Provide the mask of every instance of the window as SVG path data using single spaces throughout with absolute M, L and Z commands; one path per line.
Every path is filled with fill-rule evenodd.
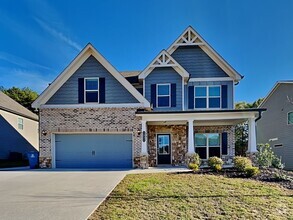
M 84 92 L 85 99 L 85 103 L 92 102 L 99 102 L 99 78 L 85 78 L 85 94 Z
M 171 95 L 169 94 L 171 94 L 170 89 L 170 84 L 157 84 L 157 104 L 158 102 L 157 106 L 160 107 L 170 107 L 170 104 L 171 100 L 170 99 Z
M 293 112 L 289 112 L 288 115 L 288 125 L 293 125 Z
M 163 155 L 170 154 L 170 136 L 168 135 L 158 135 L 158 153 L 159 155 Z
M 24 125 L 23 120 L 22 118 L 18 118 L 18 129 L 23 130 Z
M 220 134 L 216 133 L 202 134 L 197 133 L 199 134 L 195 134 L 195 152 L 198 153 L 201 159 L 207 159 L 210 157 L 216 156 L 219 157 L 221 156 L 220 141 Z
M 194 107 L 199 109 L 210 108 L 220 108 L 221 106 L 221 87 L 219 86 L 204 86 L 198 87 L 200 86 L 195 86 L 194 89 L 194 95 L 195 99 L 194 104 L 195 102 Z

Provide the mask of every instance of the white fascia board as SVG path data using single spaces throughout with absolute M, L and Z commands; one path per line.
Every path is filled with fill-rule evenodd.
M 39 108 L 41 105 L 46 103 L 64 83 L 65 83 L 88 58 L 91 55 L 95 57 L 108 71 L 111 74 L 141 103 L 150 108 L 150 103 L 127 81 L 101 54 L 90 44 L 88 44 L 81 52 L 71 63 L 54 81 L 38 98 L 32 105 L 33 108 Z
M 41 105 L 40 108 L 43 109 L 52 108 L 63 109 L 63 108 L 65 109 L 70 108 L 68 109 L 75 108 L 147 108 L 150 106 L 143 104 L 145 103 L 128 103 L 110 104 L 99 104 L 91 103 L 87 103 L 85 104 L 67 104 L 55 105 L 51 104 L 47 105 Z
M 242 78 L 242 76 L 225 61 L 209 44 L 190 26 L 171 44 L 167 50 L 167 51 L 170 55 L 178 48 L 178 44 L 176 42 L 182 38 L 185 34 L 186 32 L 190 31 L 194 33 L 197 37 L 199 40 L 203 42 L 203 44 L 198 44 L 198 45 L 214 62 L 225 72 L 237 82 L 239 82 Z
M 187 120 L 185 121 L 191 120 L 195 120 L 193 121 L 200 120 L 207 120 L 205 121 L 217 120 L 242 119 L 246 119 L 253 118 L 253 119 L 257 118 L 258 114 L 258 112 L 224 112 L 220 113 L 184 113 L 175 114 L 177 113 L 171 114 L 141 114 L 137 113 L 136 115 L 142 117 L 142 120 L 149 121 L 178 121 Z
M 234 81 L 233 78 L 229 77 L 211 77 L 209 78 L 191 78 L 190 77 L 189 82 L 196 82 L 211 81 Z
M 162 50 L 151 62 L 139 75 L 138 78 L 140 79 L 144 79 L 152 72 L 154 68 L 159 67 L 171 67 L 179 74 L 184 78 L 187 80 L 189 77 L 189 73 L 173 58 L 166 50 Z M 162 56 L 163 55 L 164 55 L 168 57 L 174 64 L 170 65 L 170 64 L 163 65 L 165 64 L 158 65 L 154 65 L 153 63 Z

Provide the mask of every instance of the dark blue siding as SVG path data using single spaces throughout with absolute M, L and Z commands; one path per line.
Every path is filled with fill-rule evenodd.
M 91 55 L 84 63 L 64 84 L 50 99 L 46 104 L 78 104 L 80 100 L 79 101 L 78 80 L 79 78 L 94 77 L 101 77 L 105 78 L 105 103 L 109 104 L 118 103 L 138 103 L 137 99 L 130 94 L 127 89 L 122 86 L 120 82 L 119 82 Z
M 173 52 L 172 57 L 183 67 L 191 74 L 190 78 L 198 78 L 219 77 L 228 77 L 228 75 L 209 57 L 200 47 L 196 46 L 184 46 L 179 47 Z
M 172 84 L 176 84 L 176 107 L 164 108 L 154 108 L 155 111 L 162 110 L 162 111 L 166 111 L 171 110 L 169 111 L 178 110 L 182 110 L 182 77 L 171 67 L 159 67 L 161 68 L 156 68 L 146 77 L 145 82 L 145 98 L 151 102 L 151 85 L 153 84 L 168 83 Z

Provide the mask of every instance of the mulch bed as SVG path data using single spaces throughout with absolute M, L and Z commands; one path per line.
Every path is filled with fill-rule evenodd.
M 258 181 L 274 183 L 278 184 L 288 189 L 293 189 L 293 171 L 289 171 L 281 170 L 273 168 L 269 168 L 267 169 L 260 169 L 260 174 L 250 178 Z M 245 173 L 237 171 L 236 169 L 232 168 L 224 168 L 219 172 L 215 172 L 209 168 L 203 168 L 199 171 L 194 173 L 201 174 L 218 175 L 222 175 L 229 178 L 247 178 L 245 174 Z

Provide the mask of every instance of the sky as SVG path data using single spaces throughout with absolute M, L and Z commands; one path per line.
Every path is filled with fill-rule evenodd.
M 235 97 L 235 102 L 242 101 L 251 102 L 266 96 L 276 81 L 293 79 L 293 0 L 153 0 L 27 0 L 0 0 L 0 86 L 7 88 L 14 86 L 19 87 L 28 87 L 41 93 L 74 58 L 87 43 L 91 42 L 100 53 L 119 71 L 142 70 L 151 62 L 162 49 L 167 49 L 189 24 L 235 69 L 245 78 L 236 86 Z

